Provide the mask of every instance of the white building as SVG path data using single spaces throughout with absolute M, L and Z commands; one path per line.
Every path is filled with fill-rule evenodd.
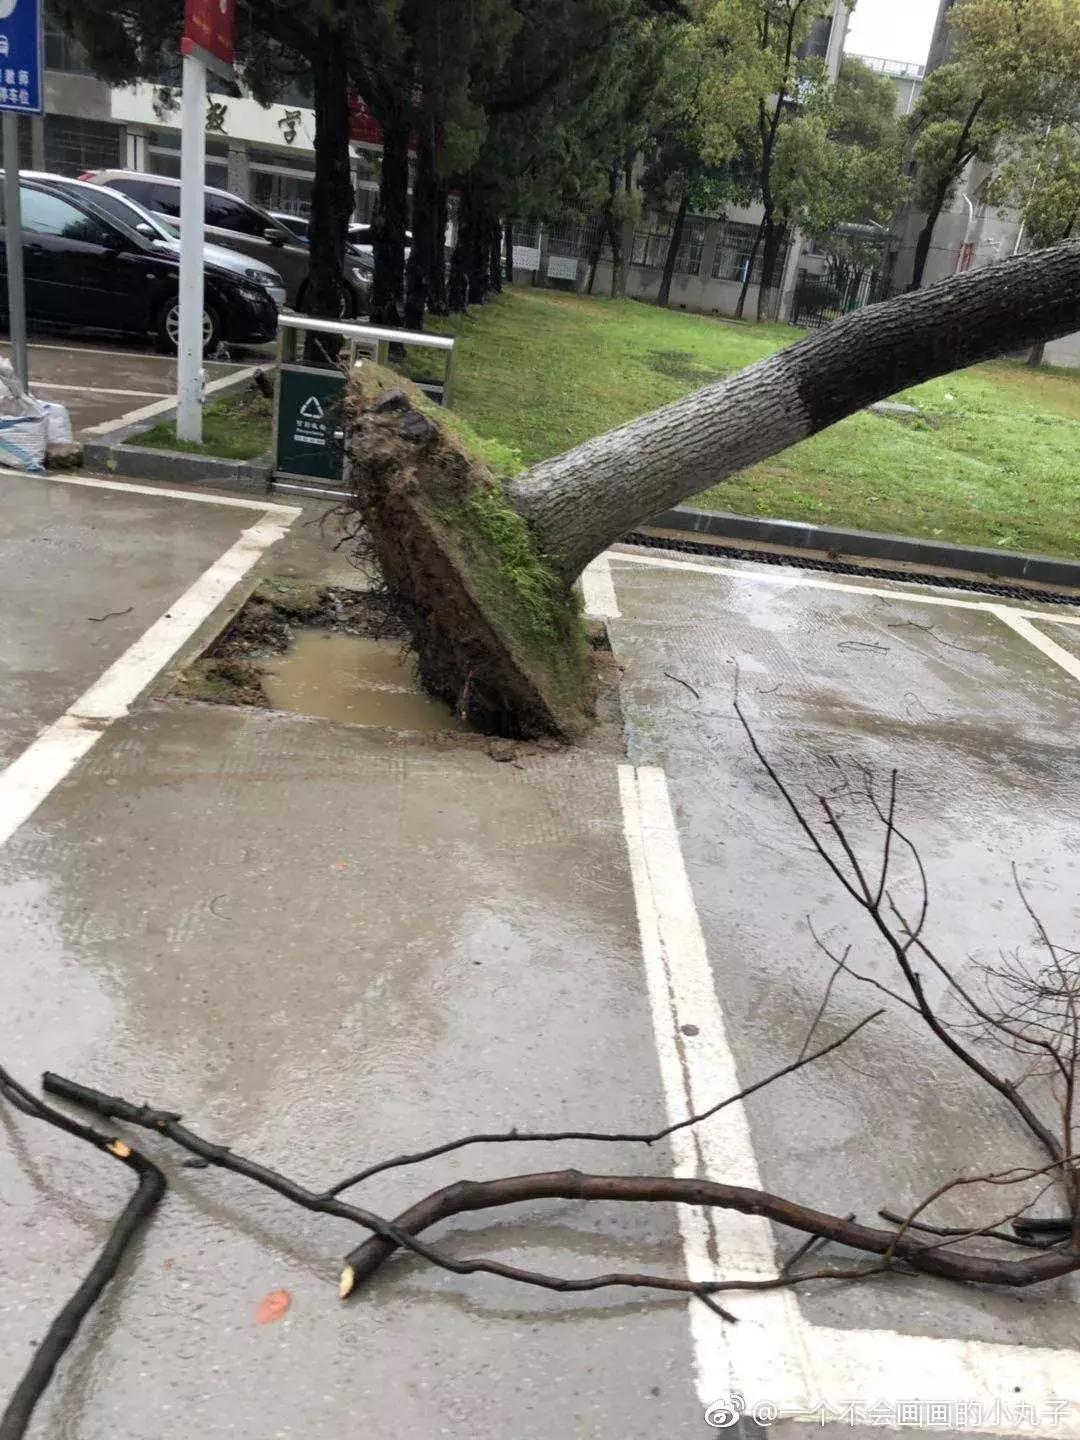
M 88 169 L 125 168 L 178 177 L 180 140 L 178 96 L 165 88 L 143 84 L 128 88 L 114 88 L 94 77 L 80 49 L 46 17 L 46 116 L 23 121 L 22 158 L 25 166 L 76 176 Z M 250 100 L 212 92 L 208 99 L 206 181 L 271 208 L 305 215 L 309 209 L 314 167 L 314 112 L 301 96 L 282 95 L 282 102 L 265 109 Z M 377 193 L 377 146 L 352 146 L 358 219 L 370 219 Z

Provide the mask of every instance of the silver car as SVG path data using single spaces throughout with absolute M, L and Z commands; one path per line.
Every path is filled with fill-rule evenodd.
M 178 256 L 180 251 L 179 234 L 163 220 L 129 197 L 106 187 L 55 174 L 22 170 L 21 178 L 46 182 L 52 189 L 91 201 L 97 209 L 123 222 L 146 238 L 156 247 Z M 205 243 L 203 256 L 206 261 L 264 287 L 280 311 L 286 303 L 286 290 L 282 276 L 267 264 L 222 246 Z

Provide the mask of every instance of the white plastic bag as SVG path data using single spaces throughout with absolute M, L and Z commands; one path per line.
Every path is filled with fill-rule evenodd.
M 0 415 L 0 466 L 18 469 L 33 473 L 43 473 L 47 446 L 47 424 L 44 417 L 34 416 L 13 417 Z
M 45 401 L 40 403 L 45 413 L 44 417 L 46 425 L 47 443 L 48 447 L 60 445 L 69 445 L 73 443 L 73 430 L 69 414 L 65 406 L 58 403 Z

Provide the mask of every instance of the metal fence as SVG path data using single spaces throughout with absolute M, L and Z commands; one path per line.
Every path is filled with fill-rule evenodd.
M 797 285 L 792 315 L 793 325 L 809 328 L 820 328 L 852 312 L 890 297 L 892 291 L 887 277 L 879 272 L 853 270 L 846 267 L 831 267 L 822 275 L 801 272 Z

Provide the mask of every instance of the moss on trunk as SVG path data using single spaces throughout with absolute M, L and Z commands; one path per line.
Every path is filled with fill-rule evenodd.
M 348 389 L 347 474 L 364 527 L 359 545 L 373 556 L 412 636 L 423 684 L 487 733 L 526 738 L 552 733 L 570 740 L 588 727 L 592 705 L 590 651 L 575 590 L 566 587 L 532 542 L 526 523 L 506 499 L 501 468 L 514 462 L 504 447 L 479 443 L 463 423 L 448 417 L 394 373 L 366 363 Z
M 573 739 L 589 726 L 592 706 L 590 652 L 576 594 L 536 550 L 525 522 L 506 498 L 502 470 L 510 452 L 478 441 L 466 426 L 428 403 L 419 391 L 392 372 L 366 363 L 349 387 L 346 445 L 347 477 L 365 528 L 360 544 L 370 550 L 412 636 L 424 685 L 488 733 L 527 738 L 550 734 Z

